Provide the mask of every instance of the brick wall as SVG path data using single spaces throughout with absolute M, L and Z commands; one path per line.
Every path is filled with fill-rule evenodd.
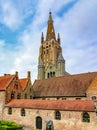
M 5 108 L 4 113 L 4 119 L 8 120 L 12 120 L 18 123 L 23 125 L 32 127 L 36 128 L 36 117 L 39 116 L 42 118 L 42 122 L 43 130 L 45 130 L 46 126 L 46 122 L 45 121 L 50 119 L 53 120 L 54 126 L 54 130 L 97 130 L 97 120 L 95 112 L 88 112 L 90 115 L 90 123 L 82 122 L 82 112 L 68 111 L 60 111 L 61 113 L 61 120 L 55 120 L 55 114 L 54 116 L 55 111 L 53 110 L 47 110 L 31 109 L 25 109 L 26 111 L 26 116 L 24 117 L 22 117 L 20 111 L 21 113 L 21 109 L 19 108 L 13 108 L 13 110 L 12 115 L 8 115 L 7 112 L 8 114 L 8 108 Z
M 0 121 L 3 117 L 3 110 L 5 103 L 5 91 L 0 91 Z

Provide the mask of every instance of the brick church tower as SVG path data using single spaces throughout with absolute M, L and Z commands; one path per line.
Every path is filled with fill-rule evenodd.
M 54 28 L 53 23 L 52 15 L 50 11 L 49 13 L 48 24 L 47 28 L 46 39 L 44 39 L 44 36 L 42 32 L 41 41 L 41 45 L 39 51 L 38 67 L 38 79 L 46 79 L 52 77 L 56 77 L 65 75 L 69 75 L 68 74 L 65 70 L 65 61 L 62 55 L 62 51 L 60 37 L 59 32 L 57 38 L 56 37 Z

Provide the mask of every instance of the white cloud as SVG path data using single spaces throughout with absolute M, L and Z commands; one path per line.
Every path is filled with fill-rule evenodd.
M 9 28 L 13 30 L 17 29 L 17 28 L 22 22 L 22 18 L 19 13 L 15 6 L 11 1 L 12 0 L 1 0 L 1 10 L 0 21 L 3 25 L 4 24 Z

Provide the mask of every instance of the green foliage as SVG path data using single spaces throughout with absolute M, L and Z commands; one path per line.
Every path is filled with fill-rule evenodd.
M 0 130 L 2 129 L 3 130 L 13 130 L 22 129 L 23 127 L 22 126 L 15 123 L 16 122 L 2 120 L 1 122 L 0 120 Z

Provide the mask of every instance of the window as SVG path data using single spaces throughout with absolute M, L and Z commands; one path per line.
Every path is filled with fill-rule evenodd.
M 52 77 L 52 72 L 50 72 L 50 77 Z
M 92 100 L 96 100 L 96 96 L 92 96 Z
M 86 112 L 85 111 L 82 115 L 82 118 L 83 122 L 90 122 L 90 117 L 88 113 Z
M 76 98 L 76 100 L 81 100 L 81 98 Z
M 53 78 L 55 76 L 55 72 L 53 72 Z
M 62 100 L 66 100 L 66 97 L 62 97 Z
M 17 97 L 17 99 L 20 99 L 21 95 L 22 94 L 18 94 Z
M 11 95 L 11 99 L 14 99 L 14 93 L 12 91 Z
M 48 79 L 49 77 L 49 72 L 47 75 Z
M 12 113 L 12 108 L 10 106 L 8 109 L 8 114 L 11 115 Z
M 18 89 L 18 82 L 16 81 L 15 80 L 14 89 Z
M 47 49 L 46 53 L 48 54 L 49 52 Z
M 96 112 L 96 119 L 97 117 L 97 110 Z
M 61 120 L 61 113 L 58 111 L 56 111 L 55 114 L 55 119 L 57 120 Z
M 32 95 L 30 95 L 30 99 L 33 99 Z
M 21 116 L 25 116 L 25 109 L 23 107 L 21 110 Z

